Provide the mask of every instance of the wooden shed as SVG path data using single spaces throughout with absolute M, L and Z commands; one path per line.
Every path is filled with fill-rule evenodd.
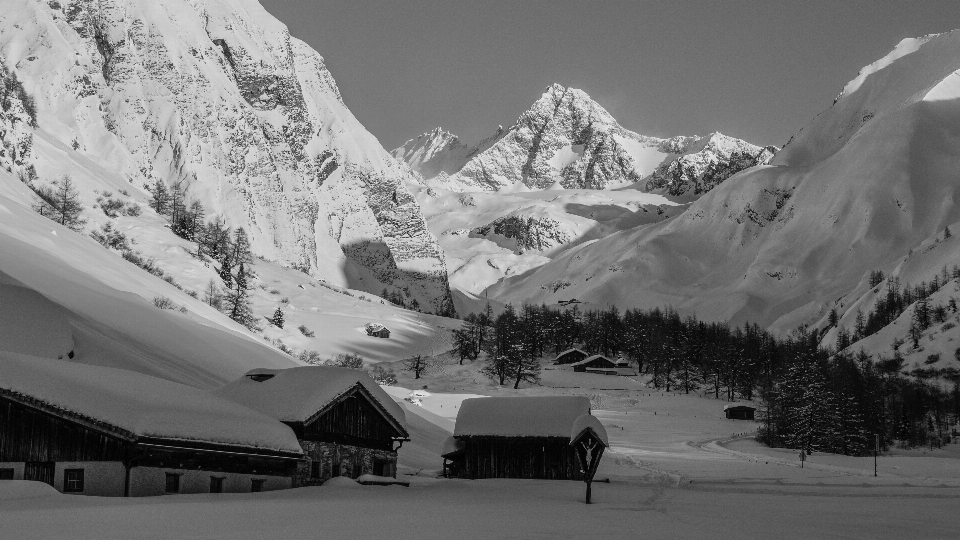
M 390 338 L 390 330 L 386 327 L 378 323 L 369 323 L 364 327 L 368 336 L 376 337 L 381 338 Z
M 576 452 L 570 445 L 571 432 L 578 418 L 591 412 L 589 399 L 582 396 L 540 396 L 536 397 L 497 397 L 464 399 L 458 412 L 453 441 L 445 442 L 444 457 L 449 463 L 447 469 L 449 475 L 472 479 L 491 478 L 509 478 L 582 480 L 583 476 Z
M 561 365 L 572 364 L 581 361 L 589 356 L 587 353 L 577 348 L 573 348 L 564 351 L 558 354 L 554 362 L 555 365 Z
M 0 478 L 42 481 L 65 493 L 105 496 L 141 496 L 174 493 L 246 492 L 290 488 L 303 454 L 291 429 L 259 413 L 191 387 L 129 371 L 0 352 Z
M 305 366 L 283 369 L 254 369 L 239 379 L 214 391 L 216 395 L 261 412 L 289 426 L 293 431 L 307 458 L 298 469 L 295 485 L 318 485 L 332 477 L 345 476 L 355 479 L 364 475 L 396 478 L 397 449 L 409 439 L 403 410 L 363 371 L 345 368 L 321 366 Z
M 755 412 L 756 408 L 751 405 L 741 404 L 730 404 L 723 407 L 726 419 L 745 420 L 749 420 L 751 421 L 755 419 Z
M 617 363 L 602 355 L 592 355 L 578 362 L 571 364 L 575 372 L 600 371 L 606 374 L 611 374 L 616 375 Z

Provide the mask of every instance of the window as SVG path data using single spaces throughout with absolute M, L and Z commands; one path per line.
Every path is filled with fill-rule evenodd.
M 340 462 L 338 461 L 334 461 L 332 465 L 332 469 L 331 474 L 332 477 L 338 477 L 341 475 L 340 466 Z
M 179 493 L 180 489 L 180 475 L 175 473 L 166 473 L 165 492 L 168 493 Z
M 315 479 L 319 479 L 321 476 L 321 463 L 318 461 L 311 461 L 311 478 Z
M 263 479 L 251 479 L 251 492 L 263 492 L 263 487 L 265 480 Z
M 64 469 L 64 476 L 63 493 L 79 493 L 84 491 L 84 469 Z
M 0 480 L 14 480 L 14 468 L 0 468 Z
M 220 477 L 210 476 L 210 493 L 223 493 L 223 487 L 224 477 Z

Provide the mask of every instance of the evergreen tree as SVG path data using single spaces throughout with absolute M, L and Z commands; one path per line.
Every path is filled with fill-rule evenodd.
M 86 221 L 81 218 L 83 208 L 76 188 L 70 176 L 65 175 L 52 183 L 54 188 L 38 188 L 33 190 L 40 197 L 42 201 L 33 208 L 42 215 L 76 232 L 81 232 Z
M 227 286 L 231 286 L 233 282 L 232 270 L 231 266 L 231 262 L 227 254 L 224 254 L 221 259 L 220 264 L 220 268 L 218 273 L 220 277 L 224 282 Z
M 248 283 L 248 276 L 243 262 L 240 262 L 237 273 L 233 278 L 234 285 L 226 295 L 225 299 L 228 316 L 235 321 L 250 329 L 255 329 L 256 325 L 256 320 L 250 306 Z
M 282 329 L 284 325 L 284 315 L 281 309 L 278 307 L 275 311 L 273 315 L 270 320 L 271 324 L 277 327 Z
M 166 215 L 168 210 L 168 205 L 170 198 L 169 192 L 166 186 L 159 178 L 148 190 L 151 194 L 151 200 L 149 204 L 151 208 L 161 215 Z
M 242 227 L 238 227 L 234 233 L 231 258 L 233 264 L 244 263 L 250 266 L 253 261 L 250 242 L 246 232 Z

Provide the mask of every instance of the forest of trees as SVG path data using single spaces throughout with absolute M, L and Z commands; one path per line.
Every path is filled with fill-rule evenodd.
M 502 384 L 518 387 L 521 382 L 538 382 L 541 360 L 576 346 L 589 353 L 614 357 L 621 355 L 633 362 L 657 390 L 687 393 L 700 392 L 730 401 L 741 399 L 760 401 L 762 427 L 758 437 L 769 446 L 800 448 L 854 455 L 871 452 L 875 433 L 885 448 L 897 441 L 906 446 L 940 446 L 960 411 L 960 375 L 956 369 L 921 368 L 905 373 L 903 358 L 878 358 L 843 351 L 836 354 L 819 346 L 821 334 L 803 327 L 780 339 L 754 324 L 735 327 L 683 317 L 671 309 L 637 310 L 586 310 L 524 305 L 518 310 L 509 305 L 496 317 L 488 307 L 483 313 L 467 315 L 462 328 L 454 333 L 455 352 L 462 361 L 483 358 L 483 372 Z

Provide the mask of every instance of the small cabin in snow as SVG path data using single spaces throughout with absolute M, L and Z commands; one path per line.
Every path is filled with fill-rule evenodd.
M 583 396 L 539 396 L 535 397 L 490 397 L 465 399 L 458 412 L 453 438 L 446 440 L 442 452 L 448 475 L 471 479 L 492 478 L 508 478 L 582 480 L 583 476 L 576 452 L 570 444 L 571 434 L 579 417 L 590 414 L 590 400 Z
M 331 477 L 346 476 L 354 479 L 367 474 L 388 477 L 396 477 L 397 450 L 402 443 L 409 440 L 403 409 L 363 371 L 345 368 L 322 366 L 305 366 L 283 369 L 254 369 L 238 380 L 212 391 L 218 396 L 256 410 L 289 426 L 293 431 L 307 458 L 297 470 L 296 485 L 318 485 Z
M 723 407 L 726 419 L 745 420 L 755 420 L 755 412 L 756 408 L 750 405 L 740 404 L 730 404 Z
M 292 430 L 271 418 L 192 387 L 130 371 L 9 353 L 0 354 L 0 479 L 31 480 L 48 483 L 61 492 L 102 496 L 144 496 L 183 493 L 249 492 L 290 488 L 303 453 Z
M 390 330 L 386 327 L 380 324 L 376 323 L 369 323 L 364 327 L 368 336 L 376 337 L 381 338 L 390 338 Z
M 573 348 L 564 351 L 558 354 L 554 362 L 555 365 L 563 365 L 570 364 L 581 361 L 589 356 L 587 353 L 577 348 Z
M 571 364 L 575 372 L 598 372 L 604 374 L 609 374 L 616 375 L 617 363 L 602 355 L 592 355 L 578 362 Z

